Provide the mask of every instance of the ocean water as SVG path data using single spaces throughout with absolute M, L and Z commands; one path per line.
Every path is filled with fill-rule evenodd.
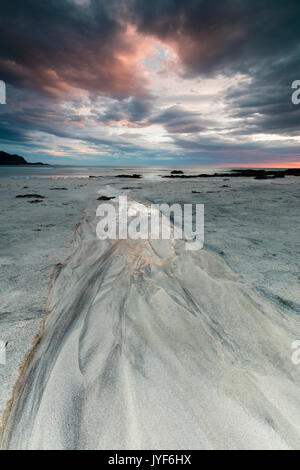
M 116 176 L 120 174 L 131 174 L 135 173 L 140 174 L 145 178 L 154 179 L 158 179 L 162 176 L 170 174 L 171 171 L 175 169 L 174 167 L 137 167 L 95 166 L 40 166 L 0 166 L 0 177 L 11 178 L 30 178 L 34 177 L 43 178 L 66 178 L 70 177 L 83 178 L 87 178 L 90 176 Z M 230 169 L 193 167 L 183 167 L 179 168 L 175 168 L 183 171 L 187 174 L 193 174 L 206 173 L 211 174 L 217 171 L 227 172 Z

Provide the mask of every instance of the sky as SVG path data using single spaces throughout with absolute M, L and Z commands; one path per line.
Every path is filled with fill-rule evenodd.
M 269 167 L 300 167 L 300 106 L 292 103 L 292 82 L 300 79 L 300 0 L 14 0 L 0 0 L 0 79 L 6 83 L 6 105 L 0 105 L 0 150 L 22 155 L 30 161 L 42 161 L 48 163 L 81 165 L 154 166 Z

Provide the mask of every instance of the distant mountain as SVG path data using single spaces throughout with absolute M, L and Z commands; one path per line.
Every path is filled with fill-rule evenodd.
M 49 165 L 39 162 L 35 163 L 31 163 L 27 162 L 24 158 L 18 155 L 12 155 L 3 151 L 0 151 L 0 166 L 3 165 L 7 166 L 26 165 L 43 165 L 49 166 Z

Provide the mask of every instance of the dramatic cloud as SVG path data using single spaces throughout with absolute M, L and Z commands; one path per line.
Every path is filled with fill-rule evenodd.
M 162 124 L 170 134 L 183 133 L 194 133 L 199 132 L 205 128 L 205 126 L 201 125 L 198 114 L 185 110 L 178 106 L 172 106 L 174 107 L 168 108 L 158 115 L 149 120 L 149 123 Z
M 0 22 L 0 78 L 7 83 L 8 105 L 0 105 L 0 137 L 1 149 L 17 151 L 32 159 L 44 157 L 49 161 L 70 163 L 75 159 L 90 163 L 149 164 L 167 163 L 216 165 L 245 164 L 274 164 L 300 162 L 300 107 L 291 103 L 291 83 L 300 78 L 300 4 L 298 0 L 209 0 L 65 0 L 44 2 L 37 0 L 2 0 Z
M 248 73 L 251 67 L 256 68 L 259 63 L 266 63 L 283 56 L 299 46 L 300 6 L 298 0 L 225 0 L 221 2 L 217 0 L 204 1 L 200 0 L 192 0 L 183 2 L 179 0 L 167 1 L 155 0 L 150 2 L 146 0 L 135 0 L 128 3 L 132 21 L 141 33 L 152 34 L 173 45 L 191 73 L 204 73 L 237 71 Z
M 149 115 L 151 111 L 152 107 L 152 102 L 151 97 L 147 97 L 141 98 L 132 97 L 121 101 L 113 101 L 111 105 L 107 107 L 105 111 L 99 115 L 99 121 L 111 124 L 123 121 L 128 125 L 132 125 L 133 127 L 145 124 L 145 120 Z
M 77 3 L 65 0 L 43 2 L 36 0 L 2 0 L 1 5 L 0 30 L 0 74 L 3 79 L 16 86 L 38 89 L 44 93 L 59 97 L 72 93 L 74 88 L 95 92 L 111 93 L 117 96 L 141 95 L 145 92 L 145 79 L 139 66 L 139 60 L 149 46 L 149 41 L 143 36 L 136 33 L 133 27 L 119 19 L 107 2 Z

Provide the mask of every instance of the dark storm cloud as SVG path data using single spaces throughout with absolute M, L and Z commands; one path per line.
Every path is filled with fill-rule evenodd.
M 39 93 L 17 90 L 14 87 L 8 86 L 9 104 L 5 106 L 0 107 L 0 128 L 9 130 L 11 132 L 13 128 L 18 134 L 18 140 L 29 141 L 29 136 L 30 132 L 35 131 L 42 132 L 54 135 L 58 137 L 69 137 L 69 133 L 65 132 L 68 127 L 78 126 L 83 120 L 82 116 L 75 115 L 71 112 L 59 106 L 56 100 L 53 101 L 50 97 L 45 97 L 41 100 Z
M 21 131 L 23 130 L 18 129 L 14 129 L 9 125 L 5 123 L 0 123 L 0 141 L 4 142 L 16 142 L 23 143 L 23 144 L 28 140 L 26 132 Z
M 161 39 L 173 42 L 184 65 L 186 75 L 211 75 L 220 72 L 224 74 L 239 73 L 250 75 L 253 83 L 236 87 L 235 92 L 228 95 L 228 112 L 235 118 L 245 118 L 238 124 L 240 129 L 233 129 L 234 134 L 238 132 L 245 134 L 259 133 L 298 134 L 300 126 L 300 108 L 291 103 L 291 83 L 300 77 L 300 2 L 289 0 L 248 0 L 238 1 L 234 0 L 189 1 L 155 1 L 151 2 L 136 0 L 132 2 L 132 15 L 140 31 L 154 34 Z
M 289 54 L 299 46 L 300 17 L 300 2 L 296 0 L 198 0 L 119 0 L 92 0 L 82 3 L 66 0 L 43 2 L 39 0 L 1 0 L 0 32 L 0 76 L 16 85 L 35 86 L 50 94 L 65 91 L 67 84 L 92 91 L 113 92 L 120 95 L 134 95 L 145 90 L 130 62 L 130 58 L 137 46 L 126 34 L 128 24 L 132 24 L 144 35 L 151 35 L 174 45 L 186 67 L 186 73 L 195 74 L 238 71 L 248 73 L 273 62 Z
M 203 123 L 201 126 L 200 118 L 199 114 L 187 111 L 179 106 L 174 106 L 165 110 L 159 114 L 149 120 L 149 123 L 156 124 L 162 124 L 165 128 L 170 134 L 191 133 L 195 133 L 200 131 L 204 129 Z
M 131 0 L 129 8 L 132 20 L 138 27 L 141 32 L 153 34 L 164 40 L 173 42 L 190 73 L 209 73 L 217 71 L 234 70 L 249 72 L 250 67 L 257 67 L 258 62 L 264 62 L 278 57 L 283 56 L 299 45 L 300 15 L 300 4 L 298 0 L 212 0 L 208 1 L 200 0 L 183 1 L 179 0 Z
M 292 82 L 300 76 L 300 46 L 296 51 L 291 51 L 289 55 L 281 57 L 275 62 L 269 63 L 260 69 L 257 69 L 252 78 L 252 82 L 246 86 L 242 86 L 227 94 L 227 102 L 233 116 L 245 120 L 240 126 L 240 132 L 246 134 L 251 132 L 260 133 L 274 133 L 291 135 L 295 135 L 299 134 L 300 126 L 300 107 L 293 104 L 291 98 L 293 91 L 291 87 Z
M 115 100 L 111 105 L 107 107 L 106 111 L 98 115 L 98 121 L 106 123 L 124 121 L 130 122 L 134 124 L 142 124 L 145 119 L 149 116 L 152 111 L 153 107 L 153 98 L 150 96 L 140 97 L 131 97 L 127 99 L 121 100 Z
M 48 0 L 44 2 L 39 0 L 2 0 L 0 22 L 0 76 L 7 82 L 16 86 L 34 88 L 54 96 L 66 95 L 71 87 L 79 88 L 93 92 L 109 93 L 118 96 L 138 95 L 144 93 L 144 85 L 134 69 L 134 61 L 136 44 L 131 36 L 127 34 L 127 25 L 121 23 L 119 17 L 110 6 L 110 2 L 100 1 L 91 1 L 87 6 L 78 4 L 70 0 Z
M 299 133 L 300 121 L 300 108 L 291 103 L 291 83 L 300 77 L 300 2 L 296 0 L 231 0 L 189 1 L 183 2 L 179 0 L 167 1 L 155 0 L 151 2 L 135 0 L 131 1 L 131 14 L 140 31 L 153 34 L 165 41 L 171 42 L 176 48 L 185 68 L 185 76 L 206 75 L 241 73 L 249 75 L 252 79 L 252 84 L 237 87 L 232 95 L 228 95 L 229 103 L 228 110 L 232 117 L 245 117 L 245 122 L 239 122 L 240 133 L 248 134 L 255 132 L 284 133 Z

